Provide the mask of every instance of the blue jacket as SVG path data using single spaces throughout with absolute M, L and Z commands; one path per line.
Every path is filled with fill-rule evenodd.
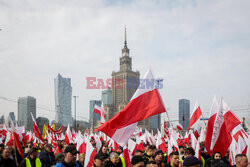
M 53 167 L 65 167 L 65 165 L 61 162 L 59 163 L 58 163 Z M 75 162 L 75 167 L 79 167 L 80 166 L 76 163 Z

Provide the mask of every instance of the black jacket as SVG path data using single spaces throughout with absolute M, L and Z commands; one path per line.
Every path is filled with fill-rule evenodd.
M 42 167 L 50 167 L 55 164 L 55 156 L 53 152 L 50 153 L 45 150 L 41 152 L 40 151 L 39 158 L 42 164 Z

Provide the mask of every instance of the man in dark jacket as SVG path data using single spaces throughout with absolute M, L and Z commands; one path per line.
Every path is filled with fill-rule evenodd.
M 11 154 L 10 149 L 6 148 L 3 150 L 2 156 L 0 158 L 0 167 L 8 167 L 6 166 L 11 167 L 15 167 L 16 165 L 14 160 L 10 158 Z
M 28 156 L 22 160 L 19 166 L 20 167 L 24 167 L 28 166 L 33 167 L 41 167 L 42 165 L 40 159 L 38 157 L 38 148 L 31 148 L 28 153 Z
M 52 146 L 51 144 L 47 144 L 45 147 L 45 150 L 40 153 L 39 156 L 40 161 L 41 159 L 42 167 L 50 167 L 55 164 L 55 156 L 53 152 L 52 151 Z

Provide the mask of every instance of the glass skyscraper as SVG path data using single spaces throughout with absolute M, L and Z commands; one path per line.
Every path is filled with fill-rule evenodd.
M 36 99 L 34 97 L 28 96 L 26 97 L 20 97 L 18 100 L 18 120 L 19 126 L 25 126 L 26 130 L 33 130 L 33 121 L 31 115 L 32 112 L 34 119 L 36 119 Z
M 101 101 L 99 100 L 90 100 L 89 103 L 89 116 L 90 120 L 89 118 L 89 123 L 91 127 L 92 131 L 93 130 L 96 128 L 98 121 L 100 121 L 101 118 L 100 117 L 98 114 L 93 112 L 95 105 L 99 106 L 100 108 L 101 106 Z
M 184 130 L 187 130 L 189 125 L 190 117 L 190 101 L 186 99 L 180 99 L 179 102 L 179 122 L 183 127 Z
M 72 125 L 72 113 L 71 108 L 72 98 L 72 94 L 71 79 L 69 78 L 63 78 L 59 73 L 55 79 L 54 78 L 55 94 L 55 101 L 56 115 L 56 119 L 55 117 L 56 122 L 62 124 L 63 126 Z

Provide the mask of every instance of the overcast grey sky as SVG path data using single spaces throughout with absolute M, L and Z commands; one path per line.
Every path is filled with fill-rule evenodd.
M 0 0 L 0 50 L 0 96 L 15 100 L 19 97 L 30 95 L 36 97 L 38 106 L 54 110 L 54 79 L 59 72 L 64 77 L 72 78 L 73 95 L 80 96 L 77 100 L 77 112 L 78 119 L 89 118 L 89 99 L 101 99 L 101 90 L 86 90 L 86 77 L 94 77 L 106 79 L 111 77 L 111 72 L 119 70 L 119 59 L 124 40 L 124 26 L 127 25 L 127 39 L 134 70 L 139 70 L 142 77 L 147 69 L 151 68 L 155 76 L 164 78 L 164 89 L 160 90 L 162 97 L 172 119 L 177 119 L 178 99 L 186 98 L 191 100 L 191 111 L 196 100 L 198 100 L 202 110 L 207 115 L 214 95 L 221 97 L 234 109 L 238 116 L 250 115 L 250 79 L 249 75 L 250 69 L 250 21 L 250 0 L 241 0 L 237 1 L 229 0 L 132 0 L 127 1 L 115 0 L 34 0 Z M 17 113 L 17 104 L 0 99 L 0 114 L 11 112 Z M 52 111 L 44 110 L 37 108 L 37 116 L 45 116 L 53 120 L 56 114 Z

